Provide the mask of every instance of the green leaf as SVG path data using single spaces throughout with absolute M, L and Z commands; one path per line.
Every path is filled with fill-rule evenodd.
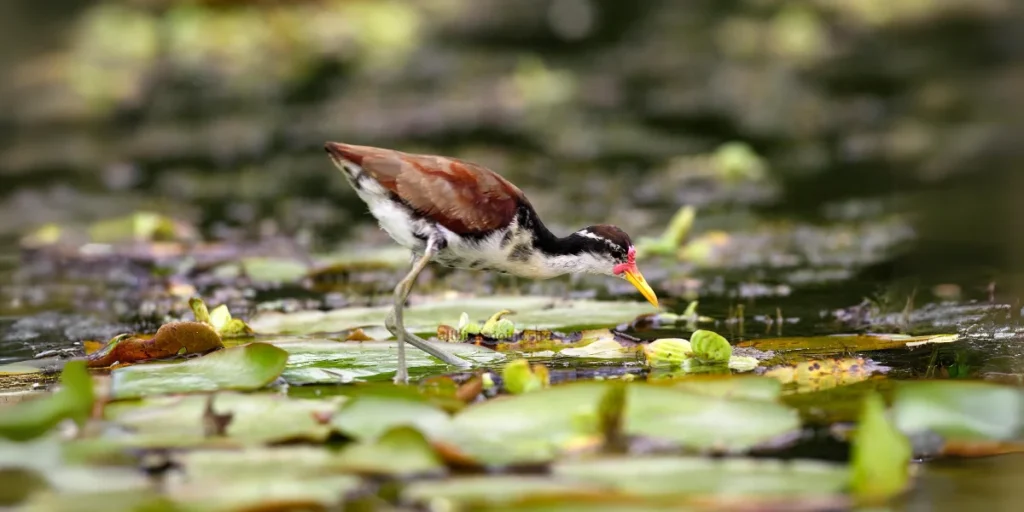
M 530 296 L 488 296 L 469 299 L 439 300 L 407 308 L 404 313 L 406 329 L 419 334 L 435 334 L 439 324 L 452 323 L 465 311 L 470 318 L 488 318 L 496 311 L 506 309 L 515 311 L 516 325 L 526 329 L 577 329 L 613 325 L 630 321 L 640 314 L 652 312 L 648 303 L 620 301 L 569 301 L 562 298 Z M 391 306 L 377 307 L 347 308 L 330 311 L 304 311 L 292 313 L 264 313 L 252 319 L 249 325 L 258 332 L 269 334 L 303 334 L 341 331 L 359 327 L 382 326 Z
M 254 447 L 233 451 L 225 450 L 184 452 L 177 457 L 186 477 L 174 479 L 168 483 L 167 493 L 177 503 L 187 506 L 192 510 L 214 511 L 261 510 L 306 510 L 335 509 L 342 505 L 346 495 L 360 488 L 363 484 L 357 476 L 334 474 L 333 466 L 337 460 L 336 456 L 323 447 L 301 446 L 281 447 Z
M 51 395 L 22 401 L 14 405 L 0 408 L 0 437 L 18 441 L 30 440 L 47 432 L 65 419 L 72 419 L 81 426 L 88 419 L 94 402 L 93 384 L 84 361 L 71 361 L 66 365 L 60 378 L 60 389 Z
M 579 461 L 565 461 L 556 463 L 552 468 L 553 476 L 589 484 L 594 484 L 636 497 L 741 496 L 750 497 L 748 504 L 762 498 L 825 496 L 839 496 L 849 483 L 849 471 L 845 466 L 812 460 L 799 460 L 785 461 L 766 459 L 732 458 L 716 459 L 701 457 L 659 456 L 642 456 L 638 457 L 612 457 Z
M 852 491 L 858 498 L 870 502 L 883 501 L 900 493 L 906 488 L 909 482 L 909 466 L 911 458 L 911 447 L 909 441 L 887 420 L 884 402 L 878 394 L 871 394 L 866 397 L 851 450 L 851 463 L 852 467 L 851 484 Z
M 111 403 L 105 409 L 107 420 L 130 430 L 126 433 L 108 438 L 124 446 L 139 447 L 245 446 L 267 443 L 302 440 L 322 443 L 329 436 L 332 428 L 329 422 L 339 407 L 339 399 L 327 400 L 299 399 L 268 393 L 247 394 L 228 392 L 213 394 L 212 408 L 215 414 L 229 417 L 222 437 L 210 432 L 204 420 L 209 397 L 204 395 L 166 396 L 147 398 L 139 401 Z
M 729 451 L 743 451 L 799 430 L 800 424 L 797 412 L 782 405 L 762 400 L 742 400 L 703 395 L 659 385 L 636 383 L 627 388 L 626 406 L 623 418 L 624 434 L 642 436 L 675 443 L 691 449 Z
M 542 365 L 534 365 L 532 368 L 530 364 L 526 359 L 517 359 L 506 364 L 501 372 L 505 390 L 512 394 L 520 394 L 538 390 L 548 387 L 549 382 L 547 368 Z
M 418 430 L 407 426 L 398 426 L 387 431 L 374 441 L 368 441 L 350 445 L 341 451 L 332 466 L 337 469 L 362 473 L 381 475 L 406 476 L 442 472 L 445 468 L 444 464 L 427 440 Z
M 450 428 L 434 438 L 472 459 L 490 465 L 547 462 L 561 453 L 583 446 L 591 446 L 603 442 L 600 409 L 601 401 L 610 388 L 605 383 L 581 382 L 558 386 L 520 395 L 501 397 L 468 407 L 454 416 Z
M 535 510 L 527 505 L 539 506 L 536 510 L 604 510 L 601 505 L 618 506 L 625 510 L 689 510 L 686 506 L 691 499 L 695 510 L 715 510 L 720 509 L 733 510 L 739 502 L 743 508 L 756 509 L 797 509 L 842 508 L 844 497 L 842 493 L 848 485 L 849 471 L 845 466 L 810 460 L 777 461 L 766 459 L 729 458 L 721 459 L 669 456 L 643 456 L 639 457 L 602 457 L 558 462 L 552 466 L 551 475 L 535 476 L 503 475 L 453 478 L 442 481 L 422 481 L 407 485 L 401 500 L 422 506 L 442 504 L 456 510 Z M 801 507 L 804 502 L 818 505 Z M 508 509 L 487 507 L 512 506 Z
M 1024 435 L 1024 393 L 1018 388 L 980 382 L 952 381 L 919 381 L 897 383 L 893 399 L 893 411 L 895 424 L 903 432 L 910 436 L 931 433 L 935 433 L 947 439 L 968 440 L 1012 440 Z
M 656 340 L 644 346 L 644 352 L 648 366 L 659 366 L 678 367 L 691 357 L 693 349 L 690 342 L 684 339 L 676 338 L 665 338 Z
M 705 364 L 728 364 L 732 353 L 732 347 L 725 338 L 711 331 L 703 330 L 697 330 L 692 335 L 690 341 L 692 348 L 692 353 L 694 358 Z
M 264 343 L 251 343 L 228 348 L 201 357 L 177 363 L 137 365 L 115 369 L 112 373 L 112 396 L 117 399 L 132 398 L 160 394 L 206 392 L 220 390 L 254 390 L 264 387 L 276 379 L 284 370 L 289 354 L 280 348 Z
M 724 377 L 714 376 L 708 377 L 698 376 L 684 378 L 673 382 L 673 387 L 693 393 L 698 394 L 717 397 L 770 401 L 777 400 L 781 395 L 782 385 L 777 379 L 749 376 L 732 376 Z
M 850 353 L 892 349 L 908 347 L 916 347 L 928 344 L 943 344 L 957 341 L 960 337 L 955 334 L 941 334 L 914 336 L 895 334 L 841 334 L 826 336 L 768 338 L 737 343 L 737 347 L 752 348 L 763 351 L 788 352 L 799 352 L 803 355 L 812 356 L 845 355 Z
M 288 364 L 281 376 L 290 384 L 295 385 L 319 383 L 348 383 L 360 381 L 386 381 L 392 378 L 397 368 L 397 342 L 340 342 L 331 340 L 310 338 L 275 339 L 274 345 L 288 352 Z M 470 344 L 438 342 L 444 349 L 472 362 L 480 365 L 503 361 L 507 356 L 491 349 Z M 422 351 L 410 346 L 406 350 L 407 366 L 412 377 L 447 371 L 450 367 Z
M 373 441 L 389 429 L 403 425 L 413 427 L 429 436 L 434 435 L 448 428 L 451 420 L 448 413 L 424 400 L 420 399 L 365 395 L 355 397 L 342 406 L 332 420 L 332 426 L 340 432 L 352 438 L 363 441 Z

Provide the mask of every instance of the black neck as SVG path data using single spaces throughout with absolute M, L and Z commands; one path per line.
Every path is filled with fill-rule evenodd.
M 533 245 L 535 249 L 549 256 L 570 255 L 576 255 L 588 252 L 597 252 L 600 248 L 601 242 L 596 240 L 573 233 L 565 237 L 560 237 L 551 232 L 543 223 L 534 209 L 528 204 L 521 205 L 517 214 L 517 219 L 519 226 L 531 232 L 533 237 Z

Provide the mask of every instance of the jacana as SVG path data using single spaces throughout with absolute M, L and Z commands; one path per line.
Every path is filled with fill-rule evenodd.
M 611 225 L 593 225 L 560 238 L 547 229 L 521 190 L 498 174 L 478 164 L 450 157 L 408 153 L 374 147 L 328 142 L 324 148 L 384 230 L 400 245 L 413 251 L 414 262 L 411 269 L 394 289 L 394 308 L 387 318 L 386 327 L 398 339 L 398 366 L 394 382 L 405 383 L 408 379 L 405 357 L 405 341 L 452 366 L 469 367 L 470 363 L 406 331 L 403 322 L 403 308 L 411 288 L 421 271 L 431 261 L 447 267 L 497 272 L 534 279 L 546 279 L 570 273 L 586 273 L 618 276 L 632 283 L 650 303 L 657 307 L 657 297 L 637 267 L 632 242 L 623 230 Z

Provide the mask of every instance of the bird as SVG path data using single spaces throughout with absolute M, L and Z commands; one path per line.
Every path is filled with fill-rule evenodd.
M 395 242 L 412 251 L 411 269 L 394 289 L 394 304 L 385 321 L 386 329 L 396 337 L 398 345 L 396 383 L 408 383 L 405 350 L 406 342 L 452 366 L 467 368 L 470 363 L 436 344 L 432 344 L 404 329 L 403 308 L 418 275 L 431 262 L 450 268 L 488 271 L 541 280 L 567 274 L 601 274 L 623 278 L 636 287 L 644 298 L 657 308 L 659 300 L 636 265 L 636 250 L 628 234 L 616 226 L 601 224 L 589 226 L 564 236 L 557 236 L 546 227 L 530 202 L 519 188 L 497 173 L 479 164 L 452 157 L 410 153 L 389 149 L 327 141 L 324 147 L 335 167 L 339 169 L 381 227 Z

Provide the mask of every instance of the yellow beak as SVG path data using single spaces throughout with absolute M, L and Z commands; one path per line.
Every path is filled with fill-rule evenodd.
M 645 298 L 647 300 L 656 307 L 658 307 L 658 299 L 654 292 L 648 284 L 643 276 L 637 268 L 634 266 L 630 269 L 626 270 L 623 274 L 625 279 L 635 286 Z

